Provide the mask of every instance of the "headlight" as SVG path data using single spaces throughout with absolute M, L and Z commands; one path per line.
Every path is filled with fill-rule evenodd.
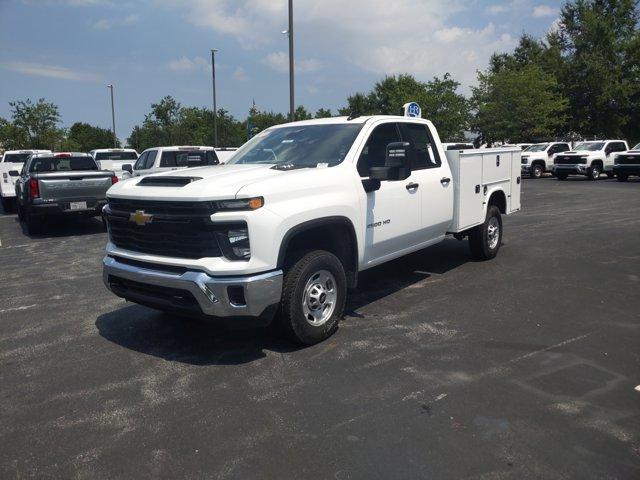
M 255 198 L 241 199 L 226 200 L 218 201 L 217 204 L 218 210 L 225 211 L 255 210 L 260 208 L 264 205 L 264 201 L 263 197 L 253 197 Z

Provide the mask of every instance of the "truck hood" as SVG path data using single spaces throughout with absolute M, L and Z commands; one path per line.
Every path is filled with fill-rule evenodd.
M 143 178 L 136 177 L 117 183 L 108 191 L 108 196 L 115 198 L 129 198 L 173 200 L 180 201 L 188 200 L 193 201 L 216 200 L 235 198 L 238 192 L 245 186 L 286 175 L 292 177 L 302 174 L 309 174 L 317 169 L 303 169 L 288 171 L 274 170 L 270 164 L 260 165 L 231 164 L 192 168 L 165 172 L 146 176 L 145 179 L 182 178 L 192 178 L 192 182 L 182 186 L 160 186 L 139 184 Z
M 598 151 L 568 151 L 560 154 L 558 155 L 570 155 L 589 156 L 596 155 L 602 152 Z

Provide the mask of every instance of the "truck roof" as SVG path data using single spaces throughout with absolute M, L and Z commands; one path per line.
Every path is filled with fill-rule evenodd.
M 7 150 L 3 153 L 6 154 L 27 153 L 50 153 L 51 151 L 52 150 L 47 150 L 27 149 L 23 149 L 19 150 Z
M 94 149 L 90 151 L 93 152 L 98 153 L 109 152 L 133 152 L 137 153 L 138 152 L 134 149 L 128 148 L 104 148 L 100 149 Z
M 73 157 L 83 156 L 92 157 L 88 153 L 82 152 L 52 152 L 38 152 L 33 154 L 34 157 L 68 157 L 75 156 Z
M 214 147 L 210 146 L 192 146 L 183 145 L 179 146 L 164 146 L 150 147 L 146 150 L 156 149 L 169 150 L 169 151 L 174 150 L 178 151 L 181 150 L 214 150 Z
M 402 121 L 413 120 L 430 122 L 427 119 L 410 117 L 398 115 L 371 115 L 369 116 L 358 116 L 353 118 L 345 116 L 304 120 L 277 125 L 276 127 L 283 127 L 295 125 L 310 125 L 333 124 L 363 124 L 371 120 L 395 120 Z

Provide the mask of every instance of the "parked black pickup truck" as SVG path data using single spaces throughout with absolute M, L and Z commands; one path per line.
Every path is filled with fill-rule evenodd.
M 24 164 L 19 178 L 16 182 L 16 193 L 19 219 L 26 223 L 28 234 L 38 233 L 42 228 L 45 218 L 62 215 L 98 216 L 106 202 L 106 191 L 119 180 L 113 171 L 100 171 L 93 157 L 84 153 L 45 153 L 31 155 Z

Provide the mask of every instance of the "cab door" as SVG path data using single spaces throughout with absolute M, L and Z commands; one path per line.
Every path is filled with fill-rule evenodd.
M 415 153 L 412 172 L 420 192 L 421 213 L 419 224 L 421 228 L 420 234 L 421 242 L 429 242 L 436 241 L 444 236 L 451 224 L 453 216 L 453 195 L 454 187 L 451 172 L 447 162 L 443 163 L 434 136 L 427 124 L 415 122 L 400 122 L 402 140 L 411 144 Z
M 366 193 L 365 214 L 365 250 L 364 257 L 366 264 L 375 264 L 400 255 L 402 251 L 420 243 L 422 239 L 421 234 L 420 187 L 416 174 L 412 173 L 407 179 L 398 181 L 382 180 L 378 190 Z M 362 179 L 369 178 L 369 168 L 385 165 L 386 150 L 388 144 L 401 141 L 399 126 L 397 122 L 385 122 L 374 127 L 359 155 L 357 169 Z

